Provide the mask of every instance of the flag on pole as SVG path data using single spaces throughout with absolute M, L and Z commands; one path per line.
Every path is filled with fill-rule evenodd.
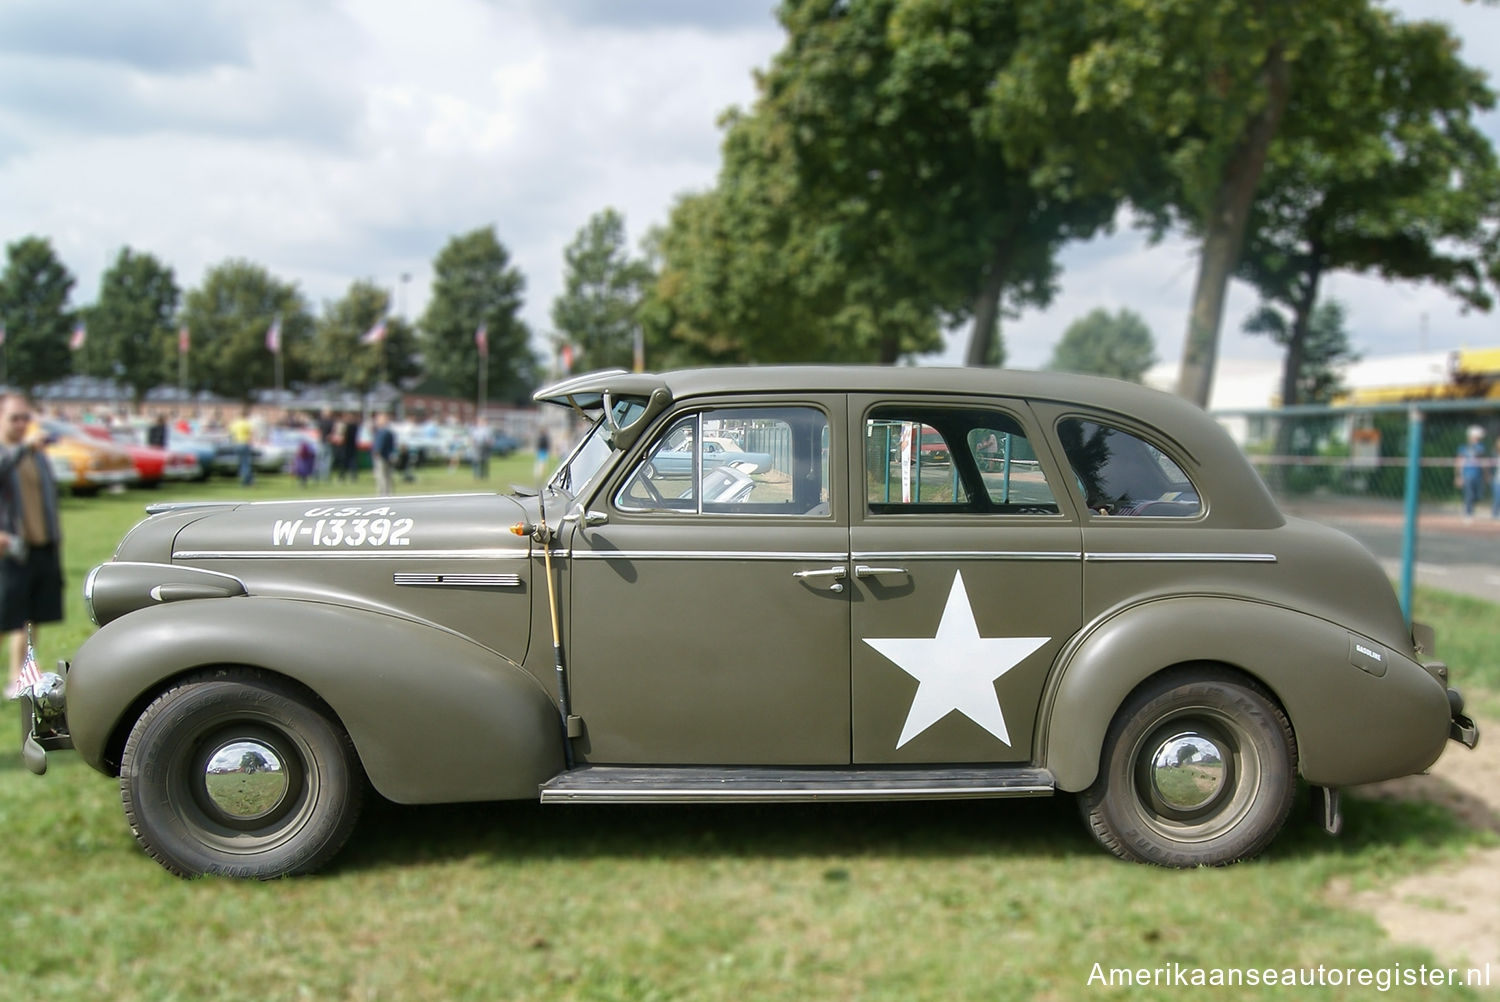
M 190 332 L 188 326 L 182 326 L 178 333 L 178 351 L 180 355 L 185 355 L 189 352 L 190 344 Z
M 574 349 L 572 345 L 566 343 L 561 347 L 560 356 L 560 360 L 562 372 L 565 376 L 571 374 L 574 360 Z
M 281 350 L 282 333 L 281 326 L 281 316 L 278 314 L 268 329 L 266 336 L 266 346 L 269 351 L 274 354 L 280 354 Z
M 380 343 L 385 339 L 387 332 L 386 320 L 380 319 L 364 334 L 360 338 L 360 343 L 366 345 L 371 345 Z
M 73 330 L 69 340 L 69 346 L 70 350 L 75 351 L 81 350 L 84 346 L 87 335 L 86 327 L 84 322 L 80 321 Z
M 477 349 L 480 357 L 487 358 L 488 354 L 488 338 L 487 325 L 482 323 L 477 329 L 474 336 Z
M 6 335 L 6 330 L 4 324 L 0 322 L 0 346 L 4 346 Z
M 41 673 L 36 658 L 31 636 L 28 630 L 25 659 L 18 675 L 17 684 L 18 689 L 29 689 L 41 681 Z

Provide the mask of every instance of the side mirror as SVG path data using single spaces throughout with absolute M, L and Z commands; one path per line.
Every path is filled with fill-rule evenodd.
M 608 523 L 608 517 L 606 513 L 597 511 L 587 511 L 580 509 L 576 509 L 562 518 L 562 523 L 578 523 L 585 527 L 591 527 Z

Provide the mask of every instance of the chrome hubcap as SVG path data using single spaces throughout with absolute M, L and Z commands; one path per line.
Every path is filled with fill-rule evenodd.
M 276 810 L 286 798 L 289 787 L 289 779 L 280 754 L 269 745 L 261 741 L 241 738 L 219 745 L 208 757 L 205 764 L 204 786 L 209 799 L 215 808 L 229 818 L 240 820 L 254 820 L 265 816 Z
M 1225 751 L 1216 741 L 1198 731 L 1184 730 L 1171 734 L 1159 743 L 1151 756 L 1148 768 L 1151 787 L 1156 800 L 1171 811 L 1189 814 L 1202 810 L 1212 804 L 1224 790 L 1226 781 Z

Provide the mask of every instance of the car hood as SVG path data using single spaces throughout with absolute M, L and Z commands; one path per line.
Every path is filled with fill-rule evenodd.
M 457 554 L 472 556 L 491 550 L 498 556 L 528 551 L 529 539 L 511 533 L 510 526 L 527 518 L 527 512 L 512 498 L 494 494 L 470 494 L 341 499 L 315 499 L 237 504 L 201 511 L 177 531 L 172 547 L 173 560 L 233 560 L 239 558 L 332 556 L 439 556 Z

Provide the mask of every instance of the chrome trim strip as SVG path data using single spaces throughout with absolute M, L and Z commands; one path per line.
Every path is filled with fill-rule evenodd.
M 922 551 L 857 551 L 852 554 L 852 559 L 863 561 L 914 559 L 956 559 L 993 558 L 1011 560 L 1050 561 L 1069 561 L 1082 559 L 1083 554 L 1079 551 L 1044 551 L 926 550 Z
M 521 577 L 517 574 L 456 573 L 436 572 L 395 572 L 393 576 L 393 584 L 397 586 L 418 586 L 467 588 L 471 587 L 486 588 L 513 588 L 521 586 Z
M 175 560 L 310 558 L 341 559 L 399 559 L 422 558 L 455 559 L 527 559 L 530 555 L 529 550 L 491 549 L 460 550 L 422 549 L 409 550 L 387 546 L 356 548 L 352 546 L 340 547 L 331 546 L 317 549 L 301 549 L 289 547 L 259 550 L 213 551 L 174 551 L 172 555 Z
M 1243 563 L 1275 563 L 1279 559 L 1273 553 L 1199 552 L 1102 552 L 1090 551 L 1085 553 L 1084 560 L 1092 562 L 1220 562 Z
M 346 505 L 356 505 L 362 508 L 384 506 L 389 507 L 394 503 L 418 500 L 425 500 L 487 496 L 498 497 L 503 496 L 493 491 L 475 491 L 449 494 L 436 493 L 430 494 L 408 494 L 385 496 L 370 496 L 323 498 L 317 497 L 307 498 L 307 506 L 316 507 Z M 276 500 L 237 502 L 210 502 L 216 504 L 224 503 L 257 506 L 279 505 L 284 506 L 299 506 L 299 501 Z
M 887 787 L 855 789 L 831 785 L 822 789 L 762 787 L 719 789 L 628 788 L 624 789 L 550 789 L 543 785 L 540 796 L 541 802 L 575 803 L 590 802 L 632 803 L 735 802 L 775 801 L 788 802 L 882 800 L 922 800 L 1033 796 L 1050 796 L 1056 792 L 1052 785 L 1031 785 Z
M 579 559 L 630 560 L 670 559 L 691 560 L 713 560 L 718 559 L 784 561 L 848 561 L 849 557 L 845 551 L 812 552 L 778 551 L 682 550 L 575 550 L 572 555 Z

